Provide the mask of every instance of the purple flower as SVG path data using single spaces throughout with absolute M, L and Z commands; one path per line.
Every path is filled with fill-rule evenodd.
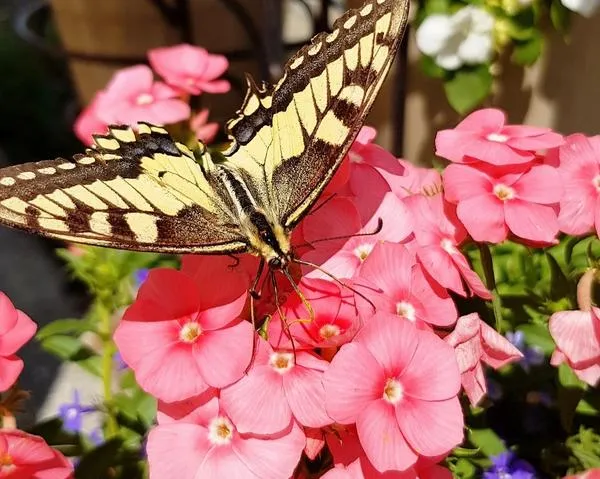
M 87 406 L 83 407 L 80 402 L 79 392 L 75 389 L 73 392 L 73 402 L 60 405 L 58 416 L 62 419 L 64 431 L 75 433 L 81 432 L 82 426 L 83 414 L 96 411 L 94 407 Z
M 518 362 L 526 372 L 530 372 L 531 366 L 537 366 L 543 364 L 545 360 L 544 352 L 539 348 L 535 346 L 527 346 L 525 343 L 525 334 L 521 331 L 516 331 L 512 332 L 507 332 L 505 336 L 513 345 L 523 353 L 523 358 Z
M 124 361 L 119 351 L 117 351 L 113 356 L 113 360 L 115 363 L 116 368 L 118 371 L 122 371 L 128 368 L 128 366 Z
M 495 456 L 491 457 L 492 465 L 483 475 L 483 479 L 535 479 L 535 469 L 527 462 L 518 458 L 512 451 L 507 451 Z
M 139 288 L 143 282 L 147 279 L 149 273 L 149 269 L 145 268 L 137 269 L 134 273 L 134 279 L 136 288 Z
M 88 437 L 90 441 L 93 445 L 98 446 L 104 443 L 104 435 L 102 429 L 98 427 L 91 431 L 91 432 Z

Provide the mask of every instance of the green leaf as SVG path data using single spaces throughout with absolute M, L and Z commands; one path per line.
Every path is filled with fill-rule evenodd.
M 568 297 L 574 293 L 574 285 L 570 282 L 557 261 L 552 254 L 546 252 L 546 258 L 550 268 L 550 298 L 553 300 L 557 300 Z
M 94 330 L 93 326 L 90 322 L 83 319 L 60 319 L 52 322 L 43 327 L 38 331 L 36 336 L 37 340 L 42 341 L 51 336 L 56 335 L 63 335 L 74 334 L 78 335 L 85 332 Z
M 472 463 L 465 459 L 459 459 L 456 463 L 451 466 L 452 475 L 454 478 L 467 479 L 476 477 L 477 469 Z
M 558 378 L 560 386 L 557 394 L 559 410 L 560 414 L 561 424 L 566 431 L 570 431 L 571 429 L 577 406 L 579 402 L 582 398 L 585 392 L 586 384 L 579 380 L 571 368 L 563 362 L 558 369 Z
M 49 337 L 42 341 L 41 340 L 41 345 L 44 350 L 58 357 L 63 360 L 69 360 L 73 357 L 81 350 L 83 346 L 80 340 L 74 337 L 56 334 Z
M 571 24 L 571 12 L 562 4 L 560 0 L 553 0 L 550 9 L 550 17 L 553 25 L 557 31 L 563 35 L 565 35 L 569 32 Z
M 432 57 L 425 55 L 421 55 L 420 60 L 421 68 L 426 75 L 431 77 L 441 79 L 447 77 L 447 71 L 438 65 Z
M 110 477 L 109 469 L 115 466 L 119 465 L 119 459 L 120 453 L 123 447 L 123 441 L 119 438 L 114 438 L 86 454 L 82 457 L 76 468 L 75 475 L 75 479 L 96 479 Z
M 481 67 L 465 69 L 458 71 L 448 80 L 444 84 L 446 95 L 451 106 L 459 113 L 463 115 L 468 113 L 481 104 L 486 97 L 490 94 L 493 81 L 488 65 L 479 66 Z
M 527 344 L 540 348 L 546 355 L 550 355 L 555 350 L 555 344 L 546 325 L 537 323 L 526 323 L 528 324 L 523 324 L 517 327 L 517 330 L 522 331 L 525 335 Z
M 93 355 L 79 360 L 74 360 L 76 363 L 78 365 L 91 374 L 101 378 L 103 377 L 102 359 L 99 355 Z
M 505 451 L 506 449 L 505 445 L 498 435 L 491 429 L 487 428 L 488 429 L 471 429 L 468 434 L 470 442 L 476 446 L 487 456 L 492 456 L 497 455 Z
M 534 35 L 526 41 L 515 42 L 515 45 L 512 56 L 512 61 L 519 65 L 528 66 L 533 64 L 538 60 L 542 53 L 544 41 L 542 34 L 537 30 Z
M 157 400 L 153 397 L 147 394 L 140 390 L 139 394 L 136 395 L 137 409 L 137 414 L 139 419 L 149 428 L 153 423 L 155 421 L 157 409 Z

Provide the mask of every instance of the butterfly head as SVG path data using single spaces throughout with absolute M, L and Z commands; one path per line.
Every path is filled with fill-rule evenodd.
M 290 235 L 283 226 L 276 221 L 270 220 L 261 210 L 254 210 L 250 215 L 250 234 L 247 235 L 251 242 L 251 247 L 254 253 L 262 257 L 267 263 L 271 269 L 279 270 L 286 268 L 292 259 L 290 239 Z

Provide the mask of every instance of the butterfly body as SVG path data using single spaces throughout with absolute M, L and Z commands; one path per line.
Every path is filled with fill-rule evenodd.
M 310 210 L 335 173 L 359 131 L 389 70 L 406 27 L 409 0 L 367 0 L 362 8 L 348 11 L 334 23 L 332 32 L 317 35 L 291 58 L 285 68 L 283 77 L 276 85 L 259 87 L 249 78 L 247 95 L 236 117 L 227 123 L 231 144 L 225 151 L 213 155 L 201 142 L 191 149 L 172 138 L 163 127 L 142 123 L 134 127 L 113 125 L 105 135 L 96 135 L 94 144 L 85 154 L 0 169 L 0 223 L 57 239 L 123 249 L 182 254 L 226 254 L 248 252 L 261 257 L 273 269 L 285 269 L 294 258 L 289 239 L 293 229 Z

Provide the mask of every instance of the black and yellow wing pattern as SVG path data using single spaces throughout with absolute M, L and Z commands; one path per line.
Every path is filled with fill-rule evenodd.
M 133 250 L 175 253 L 229 253 L 247 251 L 250 243 L 239 225 L 239 216 L 228 197 L 232 194 L 218 179 L 210 153 L 202 143 L 195 152 L 172 139 L 163 127 L 142 123 L 135 128 L 114 125 L 106 135 L 96 136 L 93 147 L 71 159 L 56 159 L 0 169 L 0 223 L 62 240 Z M 309 210 L 334 174 L 357 134 L 391 65 L 406 26 L 409 0 L 369 0 L 361 9 L 350 10 L 335 22 L 331 33 L 321 33 L 291 58 L 285 68 L 283 77 L 276 85 L 259 87 L 250 79 L 248 93 L 236 117 L 227 124 L 232 144 L 223 153 L 222 165 L 240 179 L 249 196 L 257 200 L 256 207 L 265 211 L 289 232 Z
M 287 63 L 283 77 L 275 86 L 258 88 L 250 79 L 247 96 L 237 117 L 229 122 L 228 129 L 234 141 L 226 155 L 231 163 L 245 174 L 246 183 L 262 182 L 260 189 L 281 219 L 283 227 L 292 228 L 307 213 L 334 174 L 358 133 L 389 70 L 405 30 L 408 16 L 408 0 L 370 0 L 361 9 L 348 11 L 335 22 L 331 33 L 322 33 L 313 38 L 311 43 L 299 50 Z

